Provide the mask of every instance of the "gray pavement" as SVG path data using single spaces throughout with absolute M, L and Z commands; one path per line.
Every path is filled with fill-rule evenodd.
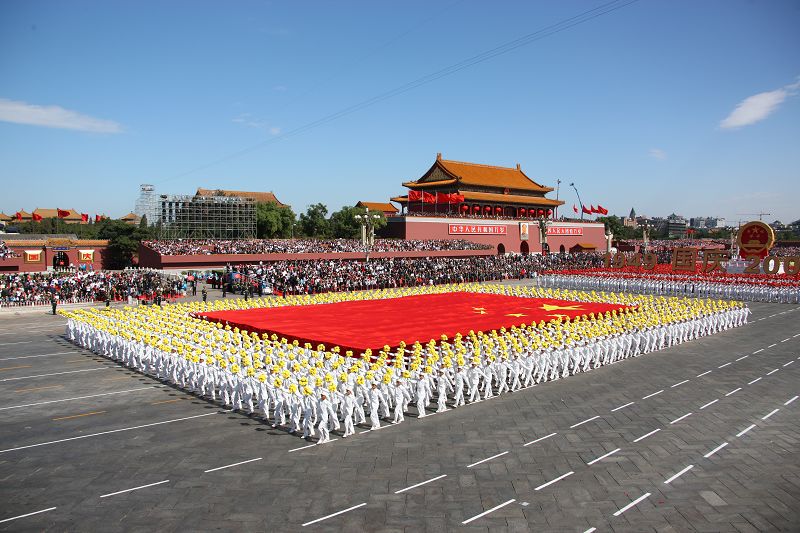
M 61 337 L 63 318 L 44 315 L 0 316 L 0 530 L 17 531 L 532 531 L 798 531 L 800 521 L 800 399 L 800 320 L 796 305 L 754 304 L 750 325 L 704 339 L 419 420 L 412 415 L 402 424 L 364 433 L 315 446 L 252 418 L 231 412 L 72 346 Z

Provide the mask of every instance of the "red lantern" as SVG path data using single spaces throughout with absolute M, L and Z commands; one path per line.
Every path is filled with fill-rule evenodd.
M 553 212 L 552 208 L 547 210 L 547 215 L 548 217 L 552 216 Z
M 482 208 L 478 205 L 474 205 L 473 208 L 473 213 L 479 213 L 481 209 Z
M 498 206 L 496 207 L 495 208 L 495 213 L 498 214 L 502 213 L 502 207 Z
M 465 212 L 469 210 L 469 206 L 465 204 L 462 204 L 460 208 L 462 212 Z
M 484 212 L 489 213 L 491 212 L 491 206 L 488 206 L 488 205 L 484 207 Z
M 524 208 L 519 208 L 519 216 L 525 216 L 527 212 L 528 211 Z
M 537 212 L 538 216 L 540 217 L 544 216 L 545 211 L 543 210 L 545 209 L 539 209 Z

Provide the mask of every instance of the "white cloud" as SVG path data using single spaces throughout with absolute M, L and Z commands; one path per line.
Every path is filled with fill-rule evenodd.
M 268 131 L 272 135 L 279 135 L 281 131 L 280 127 L 271 126 L 265 121 L 252 116 L 250 113 L 243 113 L 232 119 L 232 122 L 245 125 L 252 128 Z
M 796 91 L 800 86 L 800 82 L 796 82 L 776 90 L 759 93 L 742 100 L 730 114 L 725 119 L 720 122 L 720 128 L 725 129 L 734 129 L 753 124 L 765 119 L 770 115 L 790 96 L 794 95 Z
M 109 120 L 99 119 L 57 106 L 43 106 L 31 104 L 24 102 L 0 98 L 0 121 L 53 128 L 66 129 L 99 133 L 119 133 L 124 130 L 119 123 Z
M 662 150 L 658 148 L 651 148 L 648 153 L 649 156 L 655 159 L 659 160 L 663 160 L 667 159 L 667 154 Z

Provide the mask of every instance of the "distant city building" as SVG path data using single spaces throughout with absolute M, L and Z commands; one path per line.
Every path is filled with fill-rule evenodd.
M 706 219 L 706 228 L 713 229 L 718 229 L 726 227 L 726 219 L 721 217 L 710 217 Z
M 690 224 L 689 224 L 691 228 L 699 229 L 703 229 L 706 228 L 706 217 L 694 217 L 690 219 Z
M 158 210 L 159 200 L 156 194 L 154 185 L 149 184 L 140 184 L 140 194 L 136 201 L 134 209 L 132 213 L 138 216 L 140 218 L 145 217 L 149 225 L 154 225 L 158 217 Z
M 681 237 L 685 236 L 688 225 L 687 221 L 684 217 L 673 213 L 666 218 L 666 230 L 668 237 Z

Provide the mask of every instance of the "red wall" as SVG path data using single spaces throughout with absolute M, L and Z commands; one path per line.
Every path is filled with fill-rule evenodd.
M 103 261 L 106 255 L 106 247 L 93 245 L 69 247 L 67 250 L 55 250 L 49 246 L 15 246 L 13 241 L 6 241 L 7 246 L 22 257 L 8 258 L 4 260 L 0 259 L 0 272 L 41 272 L 53 267 L 53 258 L 58 251 L 64 251 L 67 255 L 71 266 L 78 267 L 85 264 L 89 268 L 96 270 L 100 270 L 104 268 Z M 41 262 L 33 263 L 26 263 L 24 250 L 43 250 Z M 93 262 L 83 262 L 79 260 L 79 249 L 95 250 Z
M 521 252 L 522 240 L 520 236 L 520 221 L 459 218 L 413 217 L 391 217 L 389 221 L 389 229 L 387 233 L 393 237 L 409 239 L 463 239 L 491 245 L 496 253 L 498 245 L 503 244 L 506 252 Z M 583 222 L 562 222 L 552 221 L 550 227 L 580 228 L 582 232 L 581 236 L 555 235 L 548 235 L 547 240 L 551 252 L 558 252 L 562 244 L 567 252 L 578 243 L 593 244 L 597 251 L 605 252 L 606 248 L 605 230 L 603 223 Z M 506 226 L 506 235 L 488 235 L 468 234 L 450 235 L 449 224 Z M 540 253 L 539 230 L 536 221 L 527 221 L 529 230 L 528 245 L 530 253 Z

